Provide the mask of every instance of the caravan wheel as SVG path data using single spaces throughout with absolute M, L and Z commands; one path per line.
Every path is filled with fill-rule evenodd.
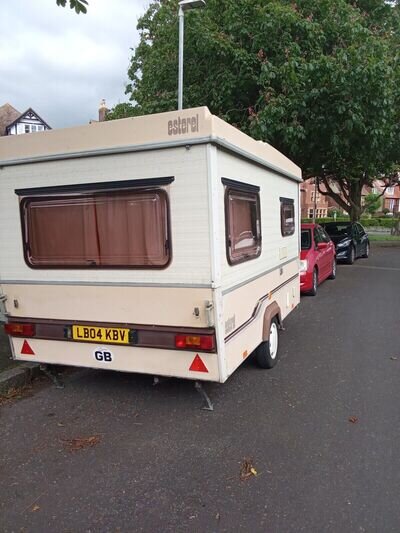
M 278 324 L 276 318 L 273 318 L 270 325 L 269 338 L 268 340 L 261 343 L 257 348 L 255 352 L 256 358 L 258 365 L 262 368 L 269 369 L 274 367 L 277 362 L 278 357 L 279 335 Z

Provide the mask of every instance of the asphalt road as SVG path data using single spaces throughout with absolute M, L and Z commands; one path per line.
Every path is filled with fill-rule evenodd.
M 216 408 L 213 413 L 199 410 L 200 398 L 189 382 L 171 380 L 153 388 L 150 377 L 84 370 L 68 376 L 66 390 L 43 386 L 30 397 L 0 408 L 0 532 L 7 532 L 249 532 L 400 532 L 400 308 L 400 248 L 373 248 L 372 258 L 339 268 L 337 280 L 323 283 L 316 298 L 303 297 L 300 308 L 286 321 L 286 330 L 281 337 L 281 361 L 271 372 L 258 369 L 250 360 L 225 384 L 206 386 Z M 68 439 L 95 436 L 100 441 L 92 447 L 73 452 L 66 449 Z M 248 458 L 258 474 L 240 480 L 241 463 Z

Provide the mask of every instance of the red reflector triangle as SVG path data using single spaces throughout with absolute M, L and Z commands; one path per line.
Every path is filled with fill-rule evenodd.
M 35 353 L 29 344 L 25 339 L 21 350 L 21 354 L 30 355 L 35 355 Z
M 197 354 L 194 359 L 189 369 L 190 371 L 203 372 L 208 373 L 208 370 L 204 363 L 198 354 Z

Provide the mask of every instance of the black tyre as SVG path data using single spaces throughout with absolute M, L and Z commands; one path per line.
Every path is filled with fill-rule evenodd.
M 308 292 L 309 295 L 314 296 L 317 294 L 318 284 L 318 272 L 317 268 L 314 268 L 313 273 L 312 283 L 312 287 Z
M 354 262 L 356 257 L 355 256 L 355 249 L 353 245 L 351 245 L 348 256 L 346 263 L 352 265 Z
M 269 369 L 273 368 L 276 364 L 278 359 L 279 335 L 278 323 L 276 319 L 277 318 L 273 318 L 270 325 L 269 339 L 263 342 L 256 348 L 255 353 L 257 363 L 260 367 L 265 369 Z
M 328 279 L 334 280 L 336 277 L 336 259 L 334 258 L 332 265 L 332 271 Z
M 364 255 L 363 253 L 362 258 L 367 258 L 369 257 L 370 249 L 370 245 L 368 241 L 366 244 Z

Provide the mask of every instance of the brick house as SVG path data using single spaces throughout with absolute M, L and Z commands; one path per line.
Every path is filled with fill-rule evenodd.
M 315 180 L 312 178 L 303 182 L 300 187 L 301 201 L 301 218 L 313 218 L 314 210 L 316 207 L 316 218 L 323 218 L 328 216 L 329 209 L 334 208 L 342 212 L 342 210 L 333 199 L 328 196 L 319 193 L 315 186 Z M 321 190 L 325 190 L 324 184 L 320 184 Z M 332 186 L 336 193 L 336 189 L 333 184 Z
M 313 218 L 314 207 L 316 207 L 316 218 L 322 218 L 327 217 L 330 209 L 335 208 L 339 211 L 343 212 L 342 208 L 336 204 L 334 200 L 328 196 L 324 196 L 317 191 L 316 196 L 316 206 L 315 204 L 315 182 L 313 178 L 303 182 L 300 187 L 301 201 L 301 218 Z M 394 215 L 400 212 L 400 181 L 399 184 L 387 188 L 382 197 L 382 205 L 381 210 L 386 209 Z M 362 194 L 363 197 L 370 193 L 381 193 L 385 186 L 382 180 L 375 180 L 372 188 L 365 187 Z M 340 194 L 339 189 L 332 184 L 334 191 Z M 321 190 L 325 190 L 323 184 L 320 185 Z
M 388 209 L 388 211 L 394 215 L 400 213 L 400 181 L 398 184 L 387 188 L 382 197 L 382 205 L 381 210 Z M 367 194 L 371 192 L 380 194 L 384 190 L 385 186 L 383 182 L 377 179 L 374 183 L 372 188 L 368 190 Z

